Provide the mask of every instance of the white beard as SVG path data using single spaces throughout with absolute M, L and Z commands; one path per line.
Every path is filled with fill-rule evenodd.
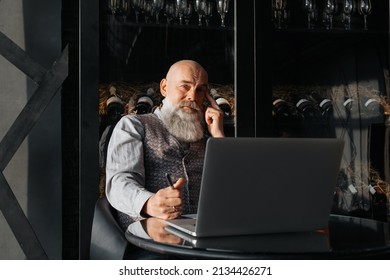
M 169 132 L 178 139 L 182 141 L 189 142 L 195 142 L 201 139 L 204 135 L 204 122 L 203 113 L 201 109 L 197 106 L 195 102 L 183 101 L 176 105 L 173 105 L 169 100 L 165 99 L 161 108 L 161 119 L 164 124 Z M 196 112 L 190 112 L 184 111 L 181 107 L 184 106 L 188 106 L 196 109 Z

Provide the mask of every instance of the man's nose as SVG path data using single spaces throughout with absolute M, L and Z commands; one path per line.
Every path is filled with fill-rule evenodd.
M 195 101 L 196 94 L 196 90 L 195 89 L 191 89 L 187 92 L 186 99 L 189 101 Z

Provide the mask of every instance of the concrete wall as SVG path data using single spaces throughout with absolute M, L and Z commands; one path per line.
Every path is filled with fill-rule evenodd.
M 61 120 L 60 91 L 56 96 L 15 155 L 4 172 L 6 178 L 50 259 L 61 259 Z M 0 31 L 12 40 L 28 53 L 30 57 L 48 70 L 54 61 L 61 54 L 61 0 L 0 0 Z M 38 87 L 18 69 L 8 62 L 4 57 L 0 56 L 0 140 L 2 139 L 29 98 Z M 25 256 L 1 212 L 0 213 L 0 259 L 24 259 Z

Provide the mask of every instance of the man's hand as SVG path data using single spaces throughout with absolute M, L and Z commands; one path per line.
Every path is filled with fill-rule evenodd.
M 181 215 L 182 198 L 181 197 L 182 192 L 181 189 L 185 182 L 183 178 L 179 178 L 176 183 L 173 184 L 173 187 L 171 186 L 161 189 L 155 194 L 150 197 L 146 202 L 143 208 L 144 213 L 150 216 L 159 218 L 167 220 L 176 218 Z
M 172 244 L 179 244 L 183 241 L 178 237 L 172 234 L 171 234 L 165 230 L 166 224 L 163 220 L 156 218 L 150 217 L 152 218 L 148 218 L 143 221 L 146 229 L 147 234 L 151 237 L 154 241 L 167 243 Z
M 223 111 L 221 110 L 216 102 L 210 94 L 206 94 L 206 97 L 209 102 L 211 106 L 207 107 L 205 113 L 205 120 L 208 127 L 208 130 L 212 137 L 224 137 L 223 117 L 224 117 Z

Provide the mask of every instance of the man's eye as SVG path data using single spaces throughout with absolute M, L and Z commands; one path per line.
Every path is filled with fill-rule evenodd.
M 197 93 L 204 94 L 206 94 L 208 90 L 206 89 L 208 88 L 205 88 L 201 87 L 203 88 L 198 88 L 197 91 Z

